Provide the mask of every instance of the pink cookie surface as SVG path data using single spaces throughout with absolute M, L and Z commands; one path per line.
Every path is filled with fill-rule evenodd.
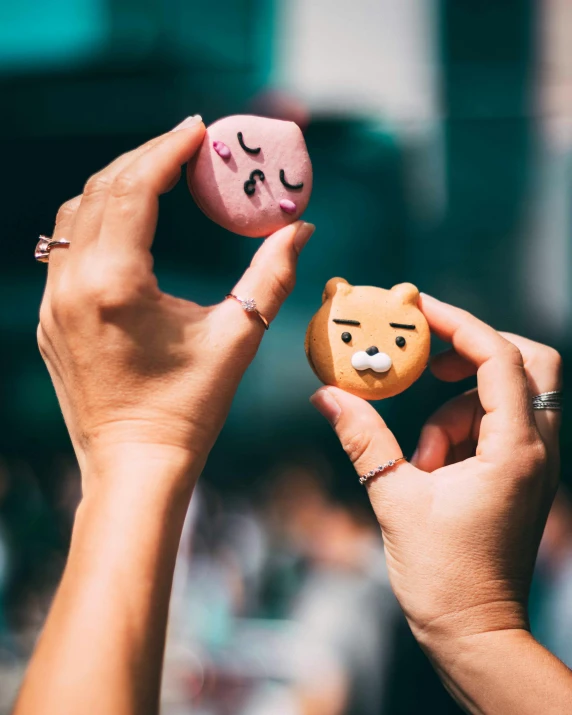
M 208 127 L 201 147 L 188 166 L 187 178 L 190 191 L 197 204 L 208 217 L 230 231 L 247 237 L 264 237 L 297 220 L 308 206 L 312 188 L 312 166 L 302 132 L 296 123 L 248 115 L 237 115 L 221 119 Z

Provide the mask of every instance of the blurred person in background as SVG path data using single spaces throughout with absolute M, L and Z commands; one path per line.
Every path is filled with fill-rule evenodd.
M 150 252 L 158 214 L 158 197 L 172 187 L 205 135 L 201 119 L 193 116 L 171 132 L 119 158 L 88 181 L 83 195 L 61 207 L 53 236 L 67 236 L 72 248 L 52 250 L 38 333 L 39 345 L 53 380 L 81 469 L 83 488 L 66 569 L 15 707 L 15 713 L 156 713 L 170 593 L 178 546 L 193 488 L 223 423 L 236 389 L 262 338 L 265 326 L 230 300 L 207 309 L 160 292 L 153 272 Z M 434 334 L 453 346 L 432 360 L 432 370 L 441 380 L 454 381 L 477 374 L 477 388 L 445 404 L 425 425 L 412 463 L 401 460 L 381 477 L 367 481 L 368 495 L 382 529 L 390 583 L 415 635 L 451 693 L 470 713 L 565 712 L 572 701 L 572 672 L 530 636 L 527 603 L 536 554 L 559 477 L 559 411 L 533 409 L 533 396 L 561 389 L 561 360 L 555 350 L 517 336 L 499 333 L 470 314 L 425 295 L 420 305 Z M 378 463 L 403 457 L 398 442 L 371 404 L 328 386 L 317 391 L 312 402 L 330 422 L 359 475 Z M 255 296 L 262 312 L 271 321 L 294 284 L 296 263 L 314 228 L 299 221 L 267 239 L 235 289 L 239 294 Z M 334 508 L 329 521 L 352 535 L 341 544 L 317 537 L 317 558 L 355 566 L 353 542 L 361 542 L 364 532 Z
M 264 497 L 256 511 L 248 508 L 238 497 L 221 499 L 209 489 L 196 490 L 184 530 L 176 567 L 167 646 L 168 678 L 161 703 L 167 714 L 175 701 L 188 702 L 194 674 L 200 662 L 200 685 L 191 698 L 194 707 L 210 707 L 215 712 L 226 712 L 230 696 L 233 714 L 252 715 L 258 713 L 334 715 L 347 712 L 372 713 L 388 712 L 384 690 L 389 674 L 392 642 L 400 611 L 389 584 L 375 519 L 360 508 L 333 501 L 327 489 L 329 479 L 321 459 L 279 464 L 264 476 Z
M 271 518 L 271 532 L 274 536 L 271 554 L 287 563 L 284 552 L 297 553 L 304 565 L 298 591 L 292 600 L 289 617 L 302 626 L 304 633 L 336 658 L 338 666 L 327 682 L 338 682 L 333 689 L 337 697 L 321 695 L 331 711 L 324 706 L 324 713 L 351 712 L 379 714 L 383 708 L 392 639 L 400 613 L 389 584 L 382 547 L 374 520 L 358 506 L 333 501 L 326 493 L 324 479 L 307 467 L 291 465 L 282 468 L 267 501 L 267 511 Z M 269 587 L 280 581 L 278 568 L 270 571 Z

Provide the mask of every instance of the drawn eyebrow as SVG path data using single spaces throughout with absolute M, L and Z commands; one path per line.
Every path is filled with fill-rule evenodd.
M 416 326 L 411 324 L 391 323 L 390 322 L 390 327 L 396 328 L 400 328 L 406 330 L 415 330 Z
M 344 325 L 361 326 L 360 322 L 356 320 L 342 319 L 333 319 L 333 323 Z
M 245 151 L 248 153 L 253 154 L 259 154 L 261 150 L 261 148 L 260 147 L 253 149 L 246 146 L 243 139 L 243 134 L 242 132 L 238 132 L 237 136 L 240 145 L 243 149 Z

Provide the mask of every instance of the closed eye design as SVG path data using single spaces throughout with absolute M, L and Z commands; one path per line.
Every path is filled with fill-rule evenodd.
M 291 190 L 298 190 L 303 188 L 305 183 L 301 182 L 299 183 L 294 185 L 287 182 L 286 178 L 285 177 L 285 172 L 282 168 L 280 171 L 280 180 L 283 185 L 287 188 Z
M 238 132 L 237 136 L 238 138 L 239 143 L 242 149 L 246 152 L 251 154 L 255 154 L 255 155 L 260 153 L 261 149 L 260 147 L 254 149 L 249 147 L 244 143 L 243 134 L 242 132 Z
M 360 322 L 356 320 L 344 319 L 333 319 L 333 323 L 341 325 L 358 326 L 358 328 L 361 324 Z

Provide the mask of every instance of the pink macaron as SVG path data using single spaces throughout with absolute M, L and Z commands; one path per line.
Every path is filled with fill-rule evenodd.
M 187 178 L 190 191 L 201 210 L 211 219 L 230 231 L 247 237 L 265 237 L 300 218 L 308 205 L 312 189 L 312 166 L 302 132 L 296 123 L 248 115 L 237 115 L 221 119 L 208 127 L 201 147 L 188 165 Z

